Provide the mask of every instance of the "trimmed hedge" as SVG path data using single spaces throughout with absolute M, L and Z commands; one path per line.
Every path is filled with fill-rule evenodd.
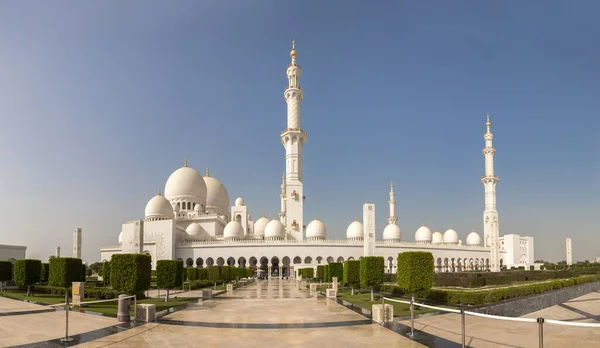
M 221 279 L 227 281 L 231 280 L 234 278 L 232 274 L 232 268 L 229 266 L 218 266 L 222 269 L 220 271 L 221 275 Z
M 111 277 L 110 275 L 111 285 L 115 290 L 124 292 L 131 295 L 136 294 L 143 298 L 143 292 L 151 287 L 151 256 L 144 254 L 114 254 L 111 258 Z
M 11 261 L 0 261 L 0 282 L 3 282 L 12 280 L 13 276 L 13 265 Z
M 206 268 L 198 268 L 197 271 L 197 280 L 208 280 L 208 273 Z
M 82 264 L 81 259 L 69 257 L 54 257 L 49 260 L 49 278 L 48 282 L 50 286 L 65 288 L 69 288 L 72 286 L 72 282 L 77 282 L 81 280 Z
M 360 261 L 360 283 L 362 288 L 367 288 L 376 289 L 383 283 L 384 277 L 384 258 L 376 256 L 371 256 L 369 257 L 363 257 Z
M 571 278 L 577 276 L 577 272 L 573 270 L 551 271 L 523 271 L 513 270 L 494 273 L 486 272 L 469 272 L 447 273 L 436 273 L 434 276 L 434 282 L 436 287 L 454 287 L 473 288 L 491 285 L 506 285 L 520 281 L 541 281 L 545 280 Z
M 198 279 L 198 270 L 197 268 L 189 267 L 185 269 L 186 275 L 186 280 L 190 281 L 194 281 Z
M 319 265 L 317 266 L 316 279 L 319 280 L 323 281 L 325 276 L 325 265 Z
M 329 279 L 332 281 L 333 276 L 338 278 L 338 282 L 342 282 L 343 280 L 344 265 L 343 263 L 339 263 L 335 262 L 337 263 L 331 263 L 327 266 L 329 266 Z
M 103 281 L 105 286 L 109 286 L 110 285 L 110 281 L 111 267 L 110 261 L 106 261 L 102 263 L 101 274 L 102 272 L 101 276 L 103 277 Z
M 247 269 L 245 269 L 245 274 L 247 278 L 252 278 L 254 275 L 254 270 L 249 268 Z
M 221 273 L 221 267 L 217 266 L 209 266 L 207 270 L 208 278 L 210 281 L 214 282 L 218 282 L 222 280 Z
M 49 263 L 41 263 L 40 282 L 42 283 L 46 283 L 48 282 L 49 274 Z
M 347 286 L 358 286 L 360 283 L 360 260 L 348 260 L 344 262 L 343 271 L 343 284 Z
M 397 283 L 402 290 L 408 293 L 417 293 L 427 291 L 433 286 L 434 264 L 434 259 L 432 253 L 428 252 L 404 252 L 398 254 Z
M 314 269 L 312 268 L 302 268 L 298 270 L 299 275 L 305 278 L 311 279 L 314 278 Z
M 322 279 L 326 282 L 330 282 L 331 280 L 330 269 L 329 264 L 325 265 L 324 266 L 324 279 Z
M 16 285 L 21 286 L 29 286 L 39 282 L 40 281 L 41 267 L 41 260 L 25 259 L 22 260 L 16 260 L 14 264 L 14 280 Z
M 82 268 L 80 276 L 79 282 L 85 282 L 85 280 L 87 273 L 87 265 L 83 264 L 82 263 Z
M 157 283 L 157 287 L 164 289 L 173 289 L 182 285 L 183 279 L 183 261 L 179 260 L 158 260 L 156 265 Z M 191 268 L 186 268 L 189 277 L 190 271 L 191 270 L 195 277 L 195 269 Z

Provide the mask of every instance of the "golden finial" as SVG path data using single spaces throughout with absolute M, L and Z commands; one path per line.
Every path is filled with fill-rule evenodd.
M 357 222 L 358 222 L 358 219 L 355 218 L 354 221 Z
M 296 57 L 297 55 L 297 53 L 295 49 L 295 41 L 293 38 L 292 43 L 292 49 L 290 53 L 290 56 L 292 59 Z
M 266 215 L 264 211 L 263 212 L 263 217 L 266 217 Z
M 187 167 L 188 166 L 187 162 L 187 158 L 188 157 L 184 158 L 184 165 L 182 166 Z
M 393 188 L 394 186 L 393 181 L 391 181 L 390 187 Z
M 161 190 L 162 189 L 158 188 L 158 192 L 157 195 L 160 196 L 161 196 Z
M 315 216 L 315 220 L 318 220 L 318 216 Z
M 206 175 L 208 178 L 209 174 L 209 167 L 206 167 L 205 173 L 205 177 Z
M 486 115 L 486 120 L 487 118 L 486 125 L 488 127 L 492 126 L 491 125 L 489 111 Z

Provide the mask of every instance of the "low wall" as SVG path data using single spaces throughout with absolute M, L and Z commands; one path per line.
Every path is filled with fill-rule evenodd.
M 552 291 L 537 295 L 509 300 L 479 308 L 472 309 L 472 311 L 486 314 L 513 317 L 517 317 L 563 303 L 580 296 L 596 291 L 600 291 L 600 281 L 596 281 Z

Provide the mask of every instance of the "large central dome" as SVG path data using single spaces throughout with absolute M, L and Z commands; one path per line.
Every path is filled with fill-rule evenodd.
M 206 206 L 207 190 L 206 184 L 200 173 L 194 169 L 185 165 L 171 174 L 166 182 L 164 196 L 172 203 L 178 201 L 185 201 Z

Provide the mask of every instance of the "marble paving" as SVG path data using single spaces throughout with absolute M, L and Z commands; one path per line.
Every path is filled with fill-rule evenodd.
M 538 324 L 498 320 L 476 317 L 466 316 L 466 344 L 470 347 L 510 347 L 519 348 L 538 347 Z M 563 320 L 574 322 L 600 322 L 600 292 L 594 292 L 555 306 L 522 316 L 526 318 L 534 318 L 543 317 L 547 319 Z M 461 320 L 459 314 L 445 314 L 415 320 L 415 329 L 424 332 L 418 335 L 424 336 L 436 346 L 445 347 L 459 347 L 461 340 Z M 579 348 L 594 347 L 600 347 L 600 328 L 584 328 L 554 325 L 545 323 L 544 328 L 544 348 L 575 347 Z M 405 332 L 410 328 L 410 321 L 401 321 L 396 329 Z

